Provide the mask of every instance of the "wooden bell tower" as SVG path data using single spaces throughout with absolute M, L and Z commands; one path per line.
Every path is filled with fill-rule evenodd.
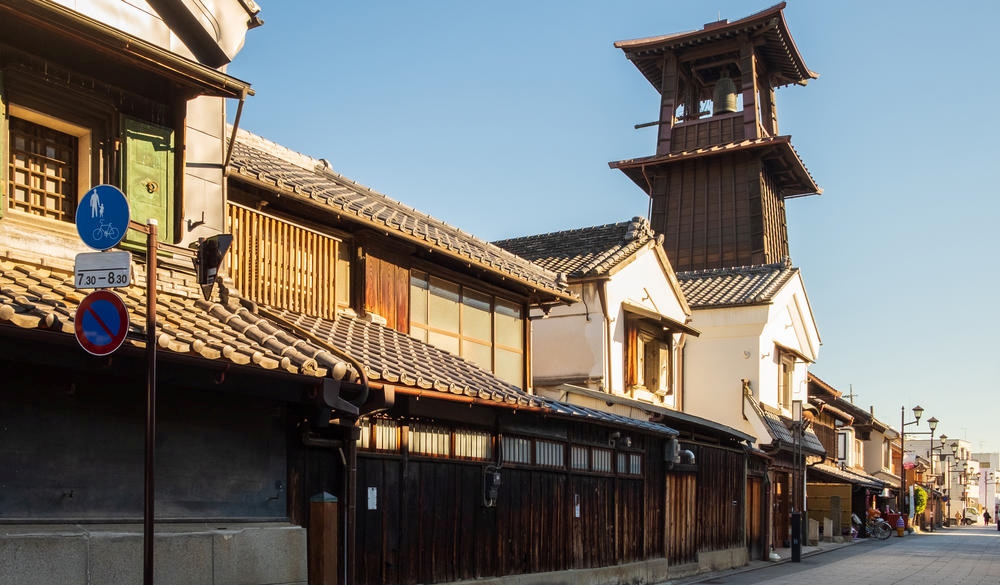
M 779 134 L 774 89 L 791 84 L 803 85 L 819 76 L 807 68 L 786 27 L 783 3 L 740 20 L 711 22 L 697 31 L 615 43 L 661 95 L 659 121 L 636 126 L 658 126 L 656 153 L 648 157 L 612 162 L 651 197 L 650 222 L 656 231 L 664 235 L 664 245 L 675 270 L 681 271 L 783 262 L 789 255 L 784 203 L 787 198 L 822 193 L 786 137 Z

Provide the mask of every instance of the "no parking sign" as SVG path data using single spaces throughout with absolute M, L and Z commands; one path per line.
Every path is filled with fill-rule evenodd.
M 76 337 L 82 348 L 93 355 L 102 356 L 110 354 L 120 347 L 126 338 L 129 328 L 129 319 L 126 307 L 120 296 L 110 290 L 98 290 L 91 293 L 81 301 L 74 319 Z

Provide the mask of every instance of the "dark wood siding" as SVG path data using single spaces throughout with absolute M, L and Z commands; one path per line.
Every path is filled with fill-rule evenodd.
M 725 114 L 677 125 L 672 128 L 670 147 L 671 152 L 675 153 L 729 143 L 742 141 L 744 137 L 744 128 L 743 111 Z
M 696 477 L 694 473 L 672 473 L 666 477 L 667 487 L 667 496 L 666 501 L 667 511 L 666 536 L 667 558 L 670 565 L 691 563 L 697 561 L 697 534 Z
M 745 456 L 741 453 L 709 446 L 701 446 L 697 449 L 698 467 L 697 484 L 698 524 L 701 528 L 699 550 L 705 551 L 722 550 L 744 546 L 744 498 Z
M 505 465 L 501 470 L 502 480 L 495 508 L 483 504 L 483 469 L 491 463 L 398 454 L 360 452 L 358 461 L 357 582 L 368 584 L 417 584 L 615 565 L 634 561 L 665 557 L 664 532 L 667 483 L 663 477 L 662 450 L 658 445 L 643 458 L 644 473 L 640 475 L 581 473 L 568 469 L 549 469 L 533 465 Z M 677 524 L 693 530 L 696 516 L 694 474 L 685 474 L 689 502 L 681 507 L 686 518 Z M 697 552 L 697 542 L 689 532 L 684 550 L 692 556 Z M 377 489 L 375 509 L 368 509 L 369 488 Z M 647 445 L 651 438 L 633 437 L 637 444 Z
M 409 270 L 398 262 L 384 258 L 379 252 L 369 249 L 365 257 L 364 300 L 364 310 L 385 317 L 388 327 L 403 332 L 409 333 Z

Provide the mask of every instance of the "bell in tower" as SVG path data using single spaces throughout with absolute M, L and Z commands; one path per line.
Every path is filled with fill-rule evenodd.
M 727 70 L 723 69 L 721 75 L 714 88 L 713 97 L 713 116 L 719 114 L 737 112 L 737 90 L 735 84 L 728 74 Z

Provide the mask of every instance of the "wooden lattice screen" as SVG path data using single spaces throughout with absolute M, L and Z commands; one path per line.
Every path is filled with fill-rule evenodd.
M 242 295 L 255 302 L 273 307 L 291 310 L 326 319 L 333 319 L 336 311 L 336 296 L 335 281 L 338 239 L 333 238 L 236 204 L 230 203 L 228 207 L 229 231 L 235 236 L 232 248 L 226 256 L 228 271 Z

